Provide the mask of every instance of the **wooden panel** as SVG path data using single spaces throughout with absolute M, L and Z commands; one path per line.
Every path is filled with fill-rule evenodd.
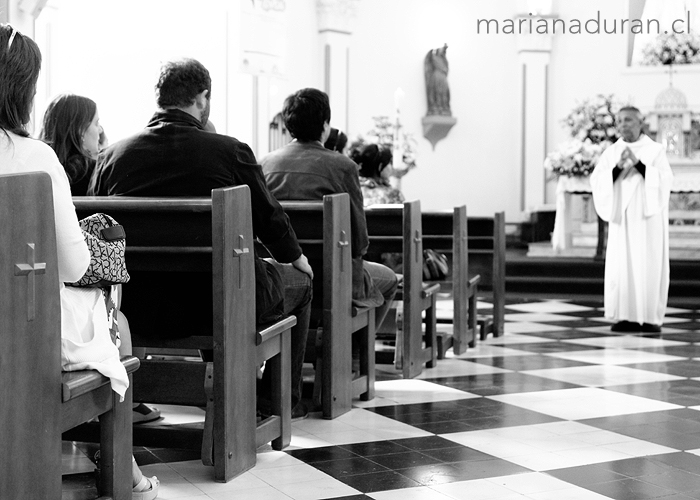
M 494 336 L 500 336 L 504 334 L 505 289 L 505 253 L 506 249 L 505 224 L 505 212 L 497 212 L 494 218 L 494 251 L 493 274 L 494 310 Z
M 423 240 L 420 201 L 408 201 L 401 205 L 387 205 L 368 207 L 365 211 L 370 241 L 370 251 L 367 259 L 378 261 L 383 252 L 400 252 L 403 256 L 403 286 L 397 295 L 396 300 L 403 300 L 403 343 L 401 347 L 403 359 L 402 368 L 404 377 L 411 378 L 420 374 L 426 360 L 431 367 L 436 361 L 436 336 L 432 312 L 426 315 L 426 336 L 422 331 L 422 314 L 425 308 L 431 307 L 432 301 L 424 301 L 422 296 L 423 286 Z M 425 348 L 422 346 L 425 337 Z
M 350 410 L 353 394 L 351 383 L 352 377 L 352 347 L 351 324 L 352 283 L 351 232 L 349 197 L 345 195 L 331 195 L 324 197 L 323 230 L 324 240 L 323 289 L 324 326 L 323 337 L 323 370 L 322 399 L 323 413 L 326 418 L 335 418 Z
M 368 323 L 368 317 L 373 314 L 373 310 L 360 310 L 358 318 L 353 318 L 352 293 L 351 227 L 350 223 L 349 198 L 347 194 L 326 195 L 323 202 L 311 201 L 282 201 L 281 204 L 290 218 L 305 255 L 309 258 L 315 273 L 313 311 L 322 321 L 321 347 L 320 376 L 321 404 L 324 418 L 335 418 L 351 409 L 353 395 L 360 395 L 364 398 L 373 396 L 374 373 L 353 386 L 352 379 L 352 331 L 363 330 L 365 335 L 374 337 L 374 325 Z M 315 334 L 307 351 L 307 361 L 316 362 Z M 374 342 L 364 347 L 374 355 Z
M 404 312 L 403 323 L 403 372 L 404 378 L 412 378 L 421 373 L 423 366 L 420 354 L 422 346 L 421 294 L 422 284 L 423 249 L 422 236 L 420 201 L 416 200 L 411 202 L 405 202 L 403 208 L 403 268 L 404 272 L 403 291 Z
M 453 285 L 453 306 L 454 310 L 453 319 L 453 353 L 459 355 L 466 351 L 469 344 L 473 344 L 476 334 L 475 327 L 476 311 L 471 312 L 473 325 L 469 324 L 470 313 L 469 308 L 470 300 L 475 300 L 474 294 L 469 285 L 469 268 L 467 212 L 466 205 L 454 207 L 452 232 L 453 236 L 453 267 L 452 271 Z
M 255 287 L 252 218 L 249 187 L 244 186 L 213 190 L 212 194 L 213 208 L 211 230 L 214 236 L 212 243 L 212 265 L 214 360 L 214 458 L 215 476 L 218 481 L 227 481 L 254 466 L 256 458 L 256 409 L 255 353 L 256 331 L 254 293 Z
M 469 232 L 466 205 L 454 207 L 452 211 L 445 211 L 424 212 L 422 215 L 424 247 L 440 250 L 446 254 L 450 260 L 450 271 L 446 280 L 451 281 L 453 300 L 453 333 L 451 337 L 443 337 L 442 342 L 440 356 L 444 356 L 444 352 L 451 346 L 455 354 L 466 352 L 467 346 L 474 345 L 476 337 L 476 285 L 470 286 L 470 276 L 486 271 L 490 277 L 493 271 L 490 259 L 481 267 L 476 266 L 469 253 L 471 240 Z M 482 279 L 478 276 L 476 280 Z
M 51 178 L 45 173 L 0 176 L 0 294 L 0 416 L 0 498 L 34 498 L 61 499 L 60 403 L 60 306 Z M 23 274 L 28 268 L 45 268 Z M 16 265 L 22 265 L 24 270 L 19 270 Z
M 195 406 L 206 406 L 207 401 L 204 390 L 206 367 L 206 363 L 199 362 L 172 360 L 142 360 L 140 369 L 134 375 L 134 400 L 158 404 L 173 404 Z M 173 378 L 174 374 L 177 374 L 175 384 Z
M 131 276 L 121 307 L 129 319 L 135 346 L 142 347 L 213 350 L 213 369 L 201 362 L 148 361 L 136 376 L 135 389 L 137 400 L 207 407 L 205 439 L 201 439 L 203 461 L 214 465 L 216 481 L 227 481 L 254 466 L 256 449 L 255 390 L 256 343 L 265 341 L 265 336 L 256 333 L 254 299 L 254 256 L 249 187 L 241 186 L 212 190 L 212 198 L 75 197 L 74 201 L 81 217 L 97 212 L 109 213 L 125 227 L 127 238 L 127 263 Z M 288 338 L 293 318 L 275 331 L 280 338 Z M 279 398 L 289 397 L 291 382 L 280 388 Z M 159 429 L 156 439 L 169 439 L 167 429 Z M 196 442 L 187 431 L 182 440 L 190 446 Z M 288 425 L 291 409 L 286 407 L 284 426 Z M 280 423 L 278 436 L 285 431 Z M 139 439 L 150 439 L 139 432 Z

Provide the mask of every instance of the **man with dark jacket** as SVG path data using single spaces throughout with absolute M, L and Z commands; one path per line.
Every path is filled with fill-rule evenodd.
M 206 130 L 210 109 L 211 79 L 206 68 L 195 59 L 167 62 L 162 68 L 156 90 L 158 109 L 144 130 L 109 147 L 100 157 L 88 191 L 88 195 L 118 195 L 160 197 L 211 196 L 211 189 L 245 184 L 250 187 L 254 234 L 265 246 L 274 259 L 269 261 L 256 260 L 256 287 L 262 289 L 272 283 L 264 278 L 276 269 L 281 276 L 284 287 L 284 313 L 297 316 L 297 324 L 292 330 L 292 396 L 293 418 L 304 418 L 308 413 L 301 399 L 301 374 L 309 322 L 313 273 L 302 251 L 286 214 L 267 188 L 260 168 L 251 149 L 245 144 L 229 136 L 217 134 Z M 156 312 L 159 306 L 178 313 L 177 324 L 182 325 L 182 314 L 194 305 L 182 304 L 178 308 L 176 291 L 173 296 L 165 298 L 150 297 Z M 269 319 L 277 305 L 263 299 L 275 295 L 276 290 L 266 290 L 266 294 L 255 294 L 258 321 Z M 198 284 L 206 288 L 206 281 Z M 199 321 L 207 321 L 199 314 Z M 166 326 L 163 331 L 173 331 Z

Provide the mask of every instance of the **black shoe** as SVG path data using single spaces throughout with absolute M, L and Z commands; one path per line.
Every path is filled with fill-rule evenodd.
M 624 320 L 619 322 L 612 325 L 611 331 L 616 332 L 642 332 L 642 326 L 638 323 L 631 322 Z
M 660 333 L 662 330 L 661 325 L 650 324 L 645 322 L 642 326 L 642 332 L 651 333 Z
M 292 410 L 291 421 L 294 422 L 302 420 L 308 418 L 308 410 L 305 404 L 301 401 L 296 404 Z

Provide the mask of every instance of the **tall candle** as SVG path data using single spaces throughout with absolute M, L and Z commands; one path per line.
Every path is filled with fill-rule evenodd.
M 400 146 L 400 128 L 401 130 L 400 113 L 401 105 L 405 95 L 404 91 L 399 86 L 394 93 L 394 98 L 395 118 L 393 144 L 394 146 L 392 151 L 393 155 L 392 162 L 395 169 L 401 169 L 403 165 L 403 157 L 402 150 Z
M 400 112 L 400 110 L 402 102 L 405 96 L 405 92 L 399 87 L 395 90 L 394 95 L 394 105 L 397 116 Z

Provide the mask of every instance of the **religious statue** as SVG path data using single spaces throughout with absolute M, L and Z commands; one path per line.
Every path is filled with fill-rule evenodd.
M 428 108 L 427 116 L 436 115 L 451 116 L 450 105 L 450 94 L 447 77 L 449 67 L 446 56 L 447 44 L 440 48 L 430 50 L 426 55 L 424 61 L 424 68 Z

